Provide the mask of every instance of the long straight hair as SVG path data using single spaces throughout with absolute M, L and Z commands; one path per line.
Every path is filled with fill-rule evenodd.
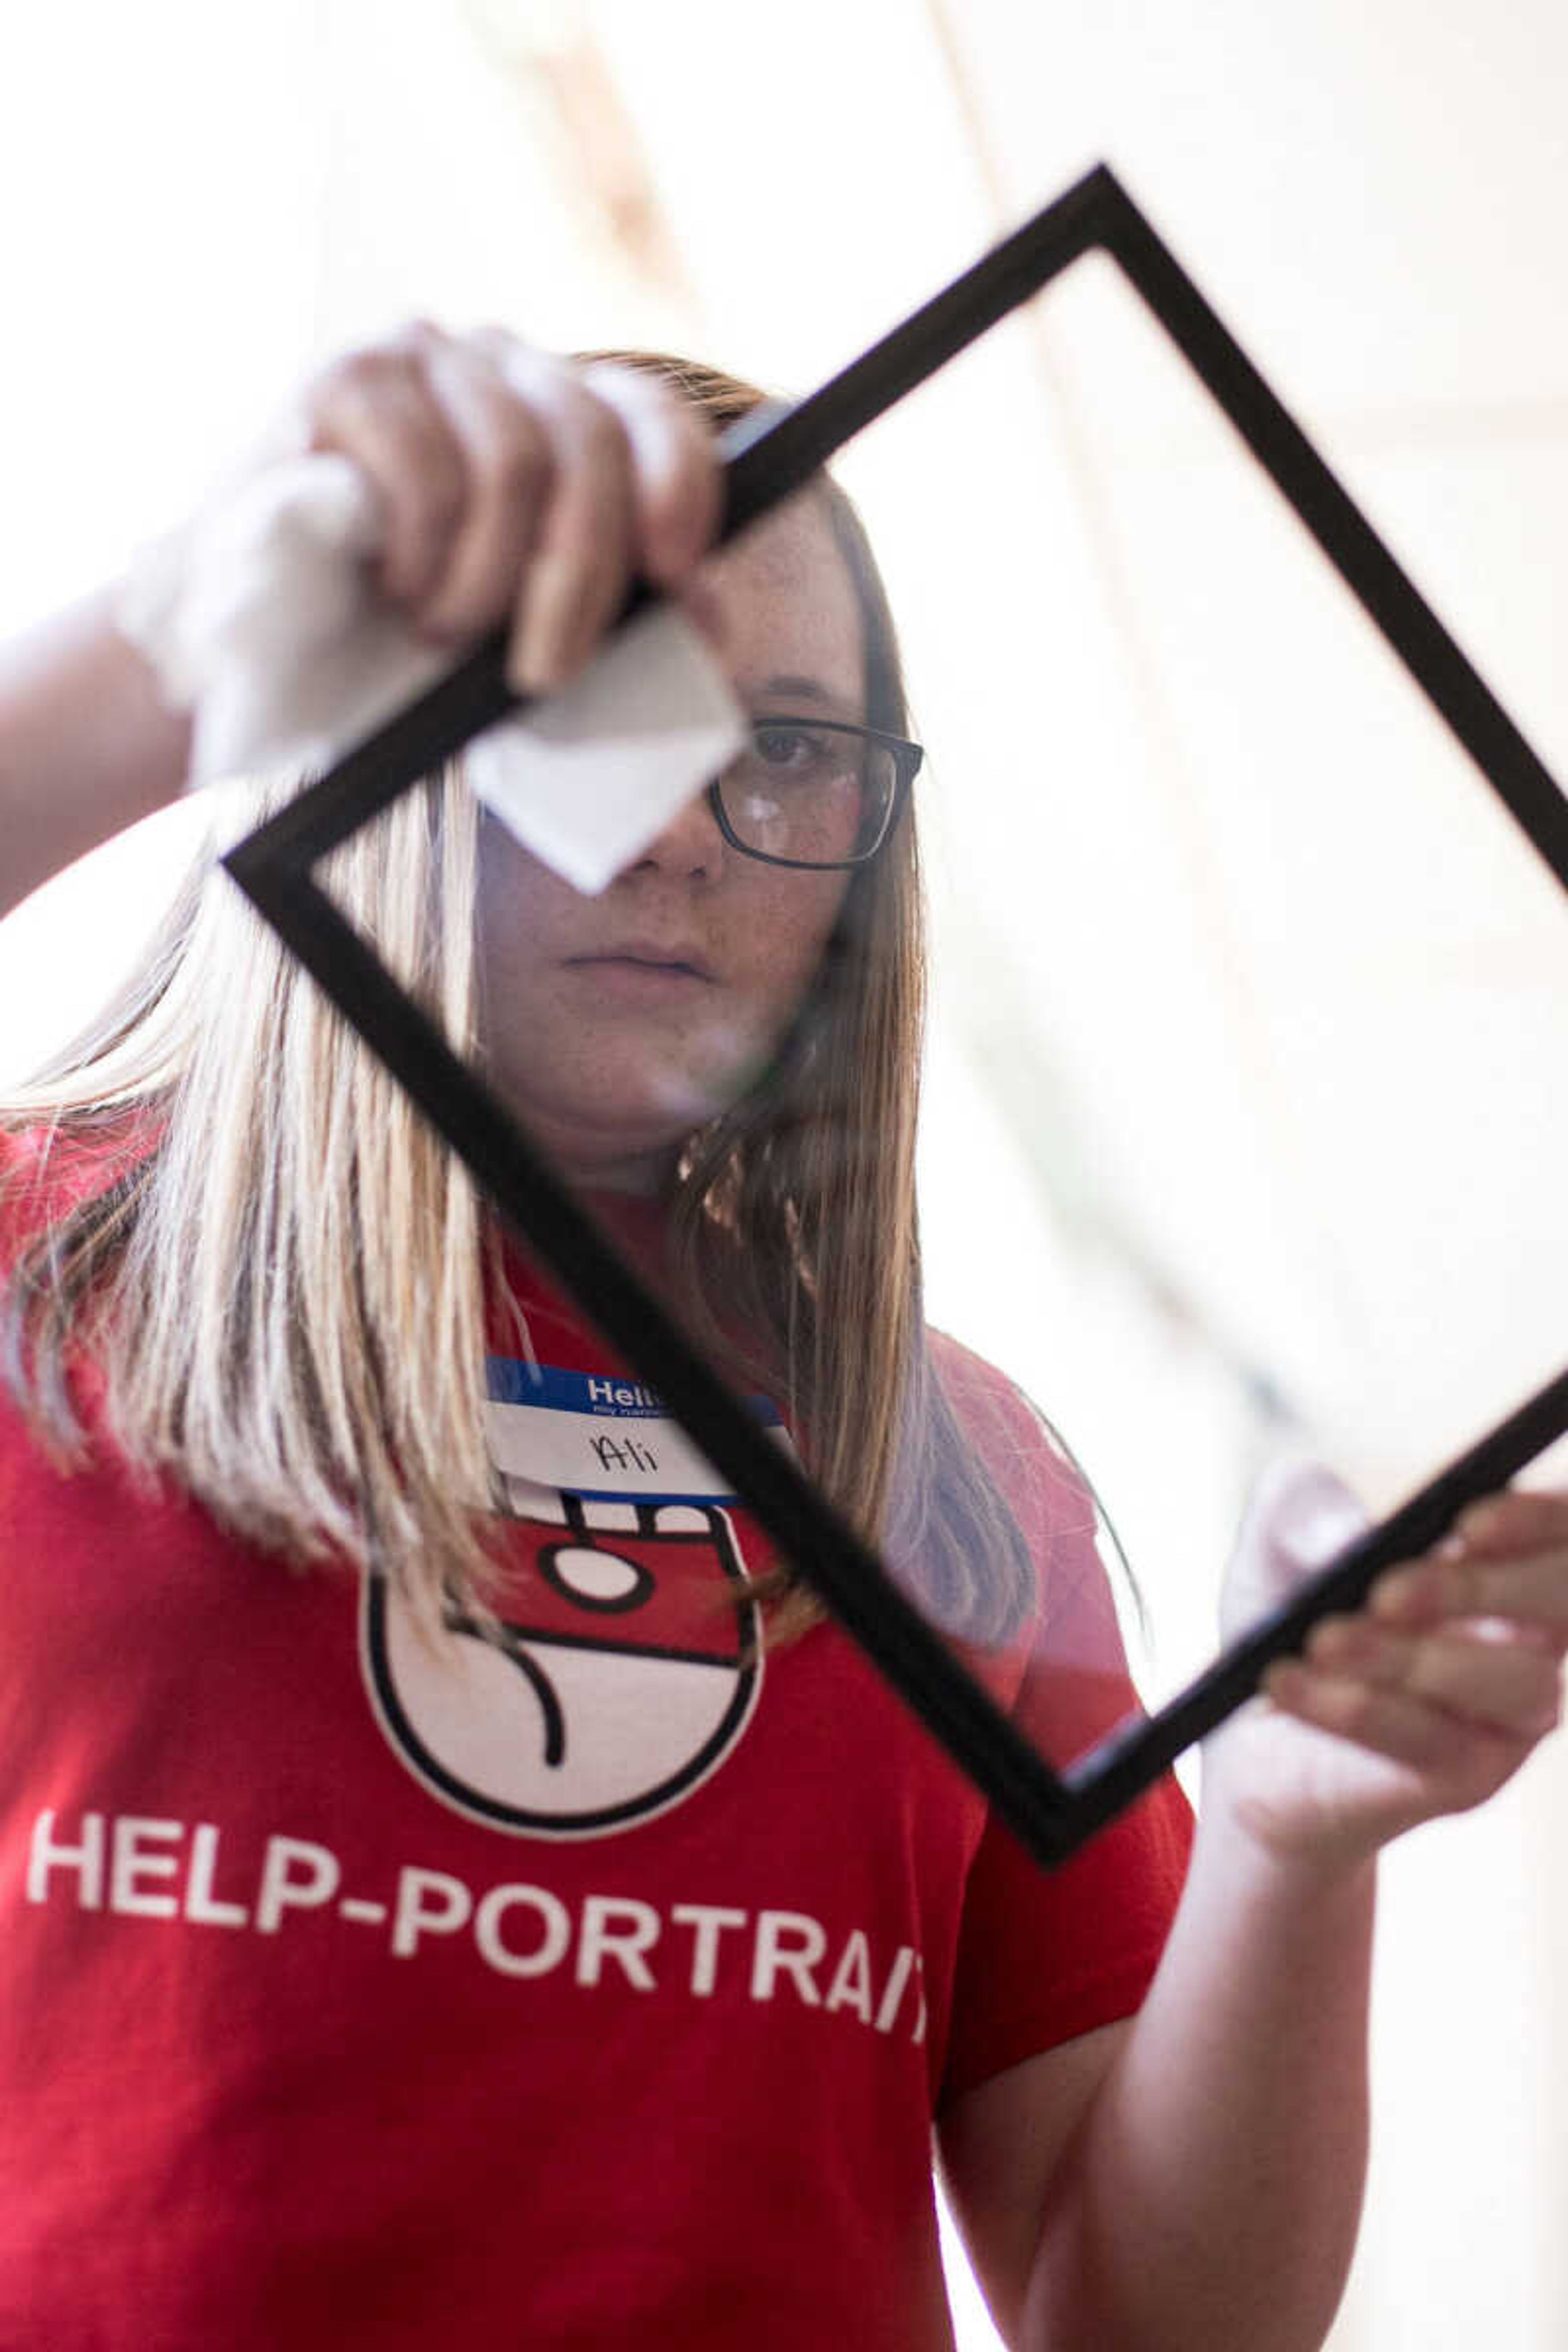
M 0 1371 L 57 1466 L 68 1474 L 89 1452 L 66 1376 L 72 1345 L 89 1350 L 102 1371 L 109 1433 L 140 1476 L 172 1479 L 242 1538 L 299 1564 L 333 1560 L 383 1572 L 428 1605 L 493 1606 L 506 1546 L 478 1399 L 489 1303 L 504 1293 L 500 1232 L 464 1168 L 214 861 L 291 790 L 227 787 L 214 834 L 133 975 L 87 1030 L 0 1104 L 0 1129 L 43 1131 L 41 1149 L 0 1188 L 0 1209 L 33 1229 L 0 1303 Z M 809 996 L 752 1090 L 689 1141 L 671 1204 L 670 1274 L 677 1307 L 730 1370 L 760 1380 L 781 1403 L 811 1474 L 861 1535 L 880 1545 L 946 1628 L 974 1642 L 998 1639 L 1018 1621 L 1033 1575 L 969 1407 L 963 1426 L 933 1363 L 923 1316 L 913 1164 L 924 1004 L 922 894 L 912 814 L 879 859 L 855 875 Z M 460 1054 L 483 1069 L 475 944 L 479 822 L 457 761 L 411 791 L 324 861 L 320 878 Z M 840 490 L 819 487 L 864 617 L 868 723 L 907 734 L 907 704 L 887 597 L 858 518 Z M 763 395 L 734 377 L 659 354 L 594 353 L 660 374 L 716 425 L 747 413 Z M 774 1634 L 800 1630 L 817 1612 L 786 1563 L 775 1579 Z

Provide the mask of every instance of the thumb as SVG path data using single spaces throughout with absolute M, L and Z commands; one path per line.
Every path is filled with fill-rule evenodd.
M 1351 1488 L 1329 1466 L 1312 1460 L 1286 1458 L 1268 1465 L 1251 1492 L 1226 1580 L 1221 1607 L 1222 1634 L 1228 1640 L 1288 1595 L 1309 1573 L 1325 1565 L 1373 1523 Z

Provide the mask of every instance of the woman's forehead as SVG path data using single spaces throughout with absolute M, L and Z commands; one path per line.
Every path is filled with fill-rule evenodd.
M 821 498 L 805 492 L 763 520 L 701 564 L 688 602 L 735 680 L 742 688 L 778 676 L 816 678 L 835 699 L 858 708 L 864 690 L 864 629 L 857 594 Z

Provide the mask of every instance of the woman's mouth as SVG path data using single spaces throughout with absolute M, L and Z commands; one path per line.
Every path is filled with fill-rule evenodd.
M 710 966 L 695 948 L 662 946 L 636 940 L 587 951 L 564 959 L 569 968 L 581 971 L 600 987 L 634 998 L 680 994 L 711 985 L 715 976 Z

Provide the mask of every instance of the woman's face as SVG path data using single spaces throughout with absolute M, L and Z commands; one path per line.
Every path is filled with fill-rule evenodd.
M 703 796 L 689 805 L 599 897 L 582 896 L 527 852 L 495 818 L 481 813 L 479 893 L 480 1025 L 491 1082 L 565 1172 L 584 1183 L 619 1190 L 657 1190 L 689 1134 L 748 1088 L 808 989 L 845 896 L 849 876 L 771 866 L 731 848 Z M 686 601 L 748 711 L 863 720 L 864 634 L 857 599 L 819 499 L 804 497 L 705 563 Z

